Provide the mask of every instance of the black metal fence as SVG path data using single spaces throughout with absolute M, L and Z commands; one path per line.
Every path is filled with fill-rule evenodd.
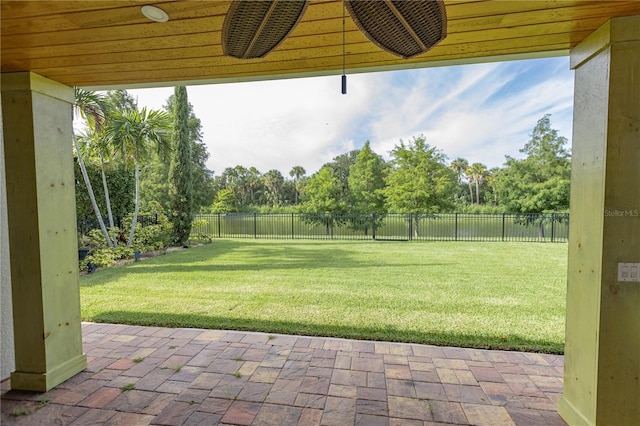
M 397 241 L 420 240 L 447 241 L 520 241 L 543 242 L 566 242 L 568 239 L 569 213 L 549 213 L 545 214 L 529 213 L 476 214 L 470 213 L 431 214 L 419 213 L 397 214 L 352 214 L 264 213 L 213 213 L 195 215 L 191 238 L 249 238 L 280 239 L 319 239 Z
M 86 235 L 91 229 L 100 229 L 99 223 L 95 217 L 81 217 L 77 218 L 77 229 L 79 235 Z M 137 221 L 140 226 L 146 226 L 156 224 L 158 223 L 158 218 L 157 213 L 153 215 L 138 215 Z M 115 227 L 122 229 L 124 224 L 128 228 L 131 224 L 131 217 L 115 216 L 113 218 Z M 107 219 L 103 217 L 106 226 L 109 226 Z

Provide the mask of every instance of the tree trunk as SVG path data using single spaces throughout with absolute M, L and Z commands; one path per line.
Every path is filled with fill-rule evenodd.
M 538 226 L 538 228 L 539 238 L 544 239 L 545 237 L 544 223 L 541 219 Z
M 480 204 L 479 190 L 479 186 L 477 178 L 475 182 L 476 188 L 476 200 L 477 204 Z
M 474 201 L 473 190 L 472 185 L 470 180 L 468 180 L 468 185 L 470 193 L 470 202 L 472 205 Z
M 135 202 L 134 213 L 132 221 L 131 226 L 129 237 L 127 243 L 127 248 L 131 247 L 135 232 L 139 208 L 139 166 L 138 161 L 136 156 L 135 165 Z
M 114 224 L 111 206 L 110 200 L 110 196 L 107 183 L 106 176 L 104 168 L 104 161 L 102 153 L 100 153 L 101 166 L 101 170 L 102 180 L 105 197 L 105 201 L 107 209 L 109 225 L 110 228 L 114 228 Z M 114 235 L 112 242 L 114 246 L 117 246 L 117 239 Z
M 91 183 L 89 179 L 83 159 L 76 139 L 75 134 L 72 133 L 72 137 L 77 154 L 78 161 L 88 192 L 92 205 L 101 229 L 106 240 L 108 246 L 113 247 L 112 242 L 105 225 L 101 214 L 95 198 Z

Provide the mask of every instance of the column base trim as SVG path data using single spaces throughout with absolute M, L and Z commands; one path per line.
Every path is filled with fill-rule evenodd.
M 18 371 L 11 373 L 11 388 L 17 390 L 23 390 L 41 392 L 46 392 L 80 372 L 87 368 L 87 357 L 84 353 L 69 360 L 47 372 L 43 373 L 22 372 Z
M 560 395 L 557 403 L 558 409 L 558 413 L 568 425 L 572 426 L 575 425 L 595 425 L 595 423 L 590 421 L 579 412 L 574 405 L 569 402 L 564 396 L 565 395 Z

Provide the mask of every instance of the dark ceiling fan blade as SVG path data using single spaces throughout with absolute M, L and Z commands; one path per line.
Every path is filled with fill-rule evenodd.
M 231 5 L 223 23 L 222 36 L 222 45 L 224 54 L 230 56 L 242 59 L 262 58 L 282 42 L 298 23 L 308 4 L 308 0 L 274 0 L 250 1 L 234 0 Z
M 382 1 L 358 0 L 345 0 L 345 5 L 350 15 L 360 29 L 371 41 L 382 49 L 388 52 L 406 59 L 425 52 L 429 50 L 445 38 L 447 31 L 447 20 L 446 11 L 443 0 L 386 0 Z

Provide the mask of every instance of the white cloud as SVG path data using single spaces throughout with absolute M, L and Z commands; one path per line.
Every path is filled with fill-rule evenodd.
M 286 175 L 293 165 L 303 165 L 309 174 L 336 156 L 359 147 L 368 139 L 376 152 L 388 158 L 388 153 L 400 139 L 406 140 L 424 133 L 428 142 L 443 150 L 451 159 L 461 156 L 472 162 L 480 161 L 491 167 L 501 165 L 505 155 L 518 155 L 536 121 L 546 113 L 552 113 L 552 125 L 570 140 L 573 78 L 565 58 L 545 60 L 488 64 L 407 71 L 348 75 L 348 95 L 340 95 L 340 76 L 188 87 L 189 99 L 203 125 L 204 140 L 211 155 L 208 165 L 218 174 L 228 167 L 239 165 L 257 167 L 262 173 L 274 168 Z M 173 88 L 130 90 L 140 104 L 155 108 L 161 107 Z

